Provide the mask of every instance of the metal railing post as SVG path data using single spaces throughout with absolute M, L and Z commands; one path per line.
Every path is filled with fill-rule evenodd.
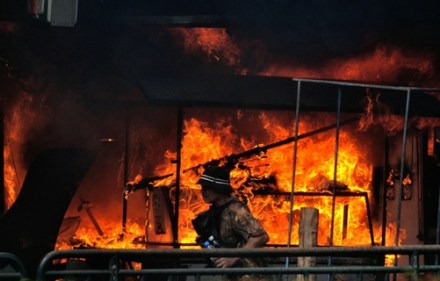
M 115 254 L 110 260 L 109 264 L 110 278 L 109 280 L 112 281 L 118 281 L 119 279 L 119 273 L 118 258 Z
M 0 260 L 4 266 L 4 264 L 10 264 L 16 272 L 4 272 L 0 271 L 0 279 L 15 279 L 19 280 L 27 277 L 27 271 L 22 261 L 15 255 L 10 253 L 4 252 L 0 252 Z
M 410 259 L 410 263 L 412 268 L 410 275 L 410 277 L 411 281 L 416 281 L 418 280 L 419 270 L 419 255 L 417 251 L 415 251 L 409 255 Z

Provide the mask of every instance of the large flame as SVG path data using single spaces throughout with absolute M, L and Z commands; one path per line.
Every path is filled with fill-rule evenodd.
M 348 130 L 342 130 L 339 137 L 338 164 L 335 172 L 335 131 L 326 132 L 299 141 L 295 175 L 293 180 L 293 144 L 271 149 L 265 153 L 240 160 L 243 165 L 233 170 L 234 186 L 247 201 L 253 213 L 261 220 L 271 237 L 271 244 L 286 244 L 287 240 L 289 214 L 293 212 L 292 244 L 298 243 L 298 231 L 299 209 L 306 206 L 317 207 L 320 212 L 320 223 L 318 241 L 320 245 L 330 245 L 330 228 L 334 230 L 333 245 L 371 245 L 364 193 L 371 199 L 372 162 L 370 163 L 363 147 Z M 203 168 L 188 169 L 211 160 L 248 150 L 259 145 L 272 143 L 292 136 L 292 125 L 286 126 L 274 117 L 261 113 L 254 130 L 266 132 L 264 139 L 241 137 L 233 126 L 224 120 L 218 120 L 214 125 L 194 118 L 185 121 L 181 155 L 182 171 L 179 225 L 179 243 L 193 243 L 196 235 L 190 221 L 200 212 L 207 208 L 200 196 L 199 188 L 196 183 Z M 433 70 L 431 54 L 414 54 L 389 46 L 379 46 L 374 51 L 347 59 L 333 59 L 319 69 L 293 65 L 286 66 L 274 65 L 268 66 L 258 74 L 299 77 L 353 80 L 397 83 L 410 69 L 409 83 L 429 78 Z M 182 37 L 186 52 L 202 52 L 212 61 L 239 67 L 243 53 L 242 46 L 233 40 L 224 29 L 199 28 L 195 29 L 175 29 Z M 88 245 L 96 247 L 135 247 L 127 237 L 140 235 L 139 230 L 145 228 L 131 222 L 122 240 L 120 227 L 105 221 L 103 225 L 106 235 L 98 236 L 92 225 L 80 228 L 76 235 Z M 4 147 L 7 198 L 9 207 L 13 202 L 20 187 L 10 143 Z M 402 127 L 402 117 L 387 114 L 378 119 L 364 120 L 363 129 L 368 130 L 368 122 L 379 122 L 386 125 L 386 133 L 399 131 Z M 16 134 L 15 129 L 22 134 L 17 139 L 26 140 L 26 134 L 20 124 L 30 127 L 32 117 L 28 119 L 22 117 L 7 121 L 9 140 Z M 170 163 L 176 159 L 175 151 L 166 151 L 165 156 L 166 161 L 157 167 L 156 175 L 173 174 L 176 167 Z M 333 185 L 340 191 L 350 191 L 352 195 L 347 197 L 336 196 L 334 224 L 331 223 L 333 199 L 331 193 Z M 310 122 L 311 118 L 300 122 L 300 135 L 324 125 Z M 171 176 L 155 183 L 155 187 L 169 187 L 173 193 L 175 177 Z M 379 244 L 381 231 L 380 226 L 373 223 L 374 242 Z M 255 191 L 267 187 L 281 195 L 263 195 Z M 396 231 L 393 225 L 389 225 L 386 232 L 388 237 L 393 237 Z M 289 195 L 293 188 L 296 193 L 292 208 L 289 203 Z M 303 192 L 318 192 L 322 195 L 305 196 Z M 13 110 L 14 113 L 33 111 Z
M 4 174 L 5 196 L 5 203 L 6 209 L 9 209 L 15 201 L 20 190 L 20 186 L 16 176 L 17 172 L 15 169 L 15 162 L 9 145 L 4 145 Z
M 18 99 L 11 106 L 7 112 L 5 119 L 5 141 L 3 150 L 4 152 L 4 167 L 6 208 L 9 209 L 16 199 L 21 189 L 26 169 L 22 157 L 22 147 L 33 130 L 38 129 L 40 125 L 40 119 L 45 118 L 43 114 L 39 114 L 34 108 L 38 102 L 29 93 L 21 92 Z
M 319 134 L 298 142 L 298 150 L 295 183 L 295 191 L 304 192 L 319 192 L 312 196 L 299 193 L 295 197 L 293 208 L 294 220 L 292 235 L 292 243 L 298 243 L 298 224 L 300 208 L 308 206 L 318 208 L 320 212 L 320 222 L 318 240 L 319 245 L 329 245 L 332 207 L 331 185 L 336 180 L 337 187 L 352 192 L 350 197 L 336 197 L 334 226 L 333 245 L 371 245 L 371 231 L 375 234 L 374 243 L 380 243 L 380 227 L 375 225 L 370 231 L 367 218 L 366 196 L 371 197 L 372 165 L 367 159 L 364 151 L 349 132 L 342 130 L 340 134 L 336 179 L 334 179 L 335 148 L 335 136 L 334 131 Z M 232 172 L 234 186 L 247 201 L 252 211 L 262 222 L 271 237 L 271 244 L 286 244 L 288 239 L 288 219 L 291 208 L 288 195 L 292 188 L 293 144 L 272 149 L 263 155 L 258 154 L 241 160 L 239 165 Z M 188 171 L 188 168 L 228 155 L 253 148 L 258 144 L 253 140 L 242 139 L 238 140 L 231 127 L 219 121 L 212 129 L 205 123 L 195 119 L 185 120 L 182 153 L 182 165 L 184 172 L 181 176 L 182 193 L 179 231 L 181 243 L 193 243 L 196 236 L 190 221 L 200 212 L 207 208 L 202 201 L 196 181 L 201 168 Z M 259 119 L 261 123 L 258 127 L 267 132 L 267 142 L 276 142 L 291 136 L 291 130 L 280 125 L 277 119 L 261 113 Z M 266 180 L 277 195 L 260 195 L 254 190 L 262 187 L 251 183 L 253 180 L 260 183 Z M 316 123 L 300 122 L 300 134 L 316 129 Z M 163 173 L 172 173 L 176 166 L 165 164 L 158 168 Z M 157 186 L 172 186 L 174 179 L 170 177 L 157 183 Z M 167 152 L 170 161 L 176 157 L 173 153 Z M 240 187 L 238 183 L 248 183 Z M 233 148 L 232 144 L 239 144 Z M 271 178 L 275 179 L 269 184 Z
M 301 64 L 291 58 L 276 58 L 277 53 L 270 56 L 263 55 L 261 49 L 265 49 L 264 42 L 256 40 L 249 42 L 230 36 L 225 28 L 177 28 L 169 30 L 173 34 L 178 35 L 178 41 L 187 53 L 201 55 L 209 62 L 219 62 L 228 66 L 234 66 L 237 72 L 242 74 L 251 73 L 266 76 L 275 76 L 305 78 L 346 80 L 361 81 L 373 83 L 387 83 L 412 85 L 424 83 L 426 87 L 437 87 L 439 82 L 432 79 L 436 70 L 433 62 L 435 58 L 434 53 L 424 52 L 418 52 L 387 44 L 380 44 L 372 50 L 350 56 L 325 60 L 318 66 Z M 243 53 L 248 57 L 252 57 L 252 61 L 258 65 L 257 69 L 252 69 L 243 65 Z M 259 45 L 254 48 L 249 48 L 249 45 Z M 296 54 L 292 54 L 293 59 Z
M 381 242 L 381 226 L 373 221 L 373 229 L 369 229 L 366 196 L 371 199 L 372 164 L 367 158 L 365 151 L 350 130 L 342 129 L 339 135 L 338 163 L 335 179 L 335 129 L 299 140 L 296 167 L 294 205 L 290 206 L 289 194 L 292 190 L 293 154 L 293 143 L 278 147 L 241 159 L 230 175 L 238 196 L 246 200 L 251 210 L 268 231 L 272 244 L 286 244 L 288 240 L 289 218 L 291 208 L 293 213 L 293 227 L 291 233 L 291 244 L 298 244 L 299 210 L 303 207 L 314 207 L 320 211 L 318 238 L 318 245 L 365 245 L 372 245 L 370 230 L 374 232 L 373 242 L 377 244 Z M 230 155 L 239 153 L 261 145 L 262 140 L 267 144 L 286 139 L 292 135 L 293 127 L 284 125 L 274 116 L 262 112 L 254 126 L 265 139 L 258 141 L 256 137 L 246 138 L 237 136 L 238 130 L 225 120 L 218 120 L 213 124 L 193 118 L 185 120 L 181 154 L 182 167 L 179 218 L 179 242 L 185 245 L 194 243 L 196 235 L 191 222 L 197 214 L 209 208 L 201 199 L 200 188 L 196 183 L 203 168 L 201 164 Z M 135 238 L 144 235 L 145 228 L 131 222 L 128 223 L 128 231 L 124 233 L 119 226 L 104 221 L 103 229 L 105 234 L 100 236 L 91 224 L 80 228 L 76 236 L 81 243 L 95 247 L 110 248 L 140 248 L 146 245 L 132 243 Z M 157 167 L 157 175 L 174 174 L 176 166 L 172 164 L 176 157 L 174 152 L 166 151 L 164 163 Z M 325 125 L 320 119 L 306 117 L 300 122 L 299 135 L 306 133 Z M 175 175 L 154 182 L 156 188 L 168 188 L 173 201 L 175 185 Z M 332 193 L 335 181 L 338 192 L 350 192 L 350 196 L 335 196 L 334 223 L 332 228 Z M 392 241 L 395 234 L 395 226 L 391 224 L 386 229 L 386 241 Z M 264 195 L 268 190 L 279 195 Z M 330 231 L 333 227 L 334 233 L 330 242 Z
M 403 80 L 407 83 L 412 84 L 421 80 L 429 80 L 433 74 L 435 69 L 432 63 L 432 55 L 425 53 L 416 53 L 408 52 L 398 47 L 383 45 L 379 45 L 371 52 L 347 59 L 334 59 L 327 62 L 319 69 L 302 66 L 288 66 L 272 65 L 260 74 L 272 76 L 286 76 L 308 78 L 320 78 L 361 81 L 380 83 L 398 83 Z

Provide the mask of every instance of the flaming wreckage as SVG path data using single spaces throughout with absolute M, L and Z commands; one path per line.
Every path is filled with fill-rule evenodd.
M 149 99 L 153 102 L 175 106 L 181 109 L 188 105 L 241 107 L 243 100 L 251 101 L 250 108 L 296 110 L 295 136 L 266 145 L 261 145 L 237 154 L 233 154 L 193 166 L 181 163 L 181 152 L 178 148 L 175 164 L 175 172 L 155 177 L 146 177 L 128 183 L 123 187 L 122 225 L 127 224 L 127 205 L 130 194 L 138 190 L 145 190 L 147 211 L 145 234 L 132 242 L 148 247 L 167 247 L 196 246 L 196 234 L 191 224 L 197 213 L 207 209 L 200 205 L 201 198 L 194 183 L 207 166 L 222 165 L 231 168 L 231 182 L 241 200 L 246 201 L 255 215 L 267 214 L 264 218 L 260 217 L 271 238 L 270 246 L 280 247 L 298 243 L 299 208 L 310 206 L 319 209 L 319 231 L 317 241 L 320 246 L 357 245 L 391 245 L 400 243 L 400 234 L 407 218 L 402 216 L 402 200 L 408 202 L 408 208 L 417 208 L 420 212 L 415 214 L 424 224 L 418 230 L 427 244 L 436 239 L 429 235 L 437 227 L 424 213 L 439 207 L 426 199 L 420 207 L 418 199 L 433 193 L 439 183 L 438 176 L 438 164 L 432 155 L 440 157 L 439 140 L 439 126 L 429 129 L 434 131 L 434 138 L 422 129 L 417 132 L 422 146 L 414 148 L 420 152 L 416 165 L 408 165 L 407 146 L 407 128 L 410 118 L 440 117 L 439 89 L 384 86 L 334 81 L 307 80 L 270 77 L 234 76 L 221 76 L 202 79 L 164 81 L 142 86 Z M 67 208 L 82 178 L 94 159 L 94 154 L 79 150 L 51 150 L 41 155 L 29 169 L 22 190 L 14 204 L 0 220 L 1 231 L 0 237 L 1 249 L 20 255 L 30 266 L 34 267 L 44 254 L 54 249 L 58 232 Z M 399 147 L 403 149 L 401 155 L 391 155 L 389 141 L 385 141 L 381 150 L 382 165 L 369 171 L 363 171 L 359 165 L 350 174 L 363 174 L 363 179 L 349 183 L 339 176 L 343 144 L 339 142 L 342 127 L 356 125 L 385 110 L 383 106 L 376 104 L 366 112 L 365 106 L 358 101 L 378 102 L 379 97 L 386 109 L 404 118 L 402 133 L 393 139 L 402 138 Z M 326 169 L 333 172 L 333 177 L 314 175 L 311 188 L 306 189 L 300 179 L 311 171 L 299 170 L 298 156 L 301 152 L 300 142 L 325 133 L 334 133 L 334 147 L 325 147 L 335 157 Z M 299 133 L 300 118 L 304 112 L 335 112 L 336 123 Z M 282 163 L 291 177 L 282 177 L 274 171 L 266 173 L 264 168 L 272 165 L 271 152 L 284 147 L 289 147 L 280 153 L 293 155 L 291 163 Z M 84 210 L 90 218 L 101 236 L 103 231 L 90 209 L 89 202 L 82 198 L 78 211 Z M 204 95 L 207 89 L 229 94 L 240 88 L 240 96 L 228 95 L 228 100 L 221 99 L 221 94 Z M 182 141 L 182 127 L 178 127 L 177 143 L 179 148 Z M 182 125 L 183 115 L 180 109 L 177 117 Z M 426 147 L 432 142 L 433 149 L 428 153 Z M 191 215 L 181 215 L 184 210 L 191 210 Z M 375 202 L 375 209 L 371 208 L 371 197 Z M 396 210 L 391 218 L 387 213 L 391 210 Z M 391 160 L 398 165 L 390 167 Z M 342 112 L 350 118 L 342 118 Z M 409 222 L 415 218 L 408 216 Z M 382 134 L 382 139 L 389 139 Z

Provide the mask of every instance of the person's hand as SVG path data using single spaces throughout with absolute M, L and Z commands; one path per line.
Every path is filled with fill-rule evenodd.
M 237 257 L 222 257 L 217 259 L 213 262 L 213 263 L 215 267 L 220 268 L 224 268 L 231 267 L 236 264 L 239 260 L 239 258 Z

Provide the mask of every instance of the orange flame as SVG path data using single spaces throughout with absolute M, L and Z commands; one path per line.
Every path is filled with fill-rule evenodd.
M 12 156 L 11 151 L 5 143 L 4 150 L 4 175 L 5 193 L 5 197 L 6 209 L 9 209 L 16 199 L 18 195 L 20 188 L 19 184 L 17 183 L 16 170 L 14 169 L 15 165 Z
M 299 141 L 295 187 L 295 191 L 315 191 L 328 195 L 334 171 L 334 133 L 323 133 L 322 134 Z M 237 137 L 231 134 L 231 126 L 219 126 L 220 130 L 213 130 L 204 123 L 194 119 L 185 122 L 185 136 L 183 140 L 182 159 L 183 169 L 231 154 L 239 149 L 246 150 L 256 146 L 255 141 L 243 140 L 237 141 L 241 145 L 237 147 L 230 146 Z M 292 177 L 292 144 L 267 151 L 266 158 L 259 155 L 241 160 L 249 168 L 248 172 L 237 167 L 231 174 L 234 187 L 238 188 L 237 183 L 243 183 L 250 177 L 260 179 L 266 179 L 271 176 L 275 178 L 277 191 L 288 193 L 291 189 Z M 365 199 L 355 194 L 351 197 L 336 197 L 335 232 L 335 245 L 349 245 L 372 244 L 367 223 Z M 340 144 L 338 156 L 337 181 L 343 183 L 353 192 L 366 192 L 369 197 L 372 174 L 372 165 L 367 160 L 362 150 L 347 132 L 342 131 L 340 135 Z M 254 214 L 261 220 L 271 237 L 271 243 L 287 243 L 288 217 L 290 209 L 287 196 L 260 196 L 252 193 L 252 185 L 239 190 L 247 196 L 249 206 Z M 196 235 L 191 225 L 191 220 L 201 211 L 208 207 L 200 204 L 202 200 L 195 183 L 198 177 L 196 172 L 182 173 L 181 183 L 182 187 L 182 210 L 179 224 L 180 242 L 185 243 L 193 243 Z M 328 245 L 332 201 L 331 196 L 323 196 L 304 197 L 298 196 L 294 203 L 294 209 L 295 221 L 298 222 L 299 209 L 304 206 L 311 206 L 318 207 L 320 211 L 320 233 L 318 241 L 321 245 Z M 268 131 L 268 142 L 276 142 L 289 136 L 290 132 L 280 125 L 275 118 L 271 118 L 262 112 L 260 116 L 261 127 Z M 176 167 L 166 164 L 160 167 L 161 172 L 172 172 Z M 312 129 L 311 124 L 301 123 L 300 131 L 305 132 Z M 298 240 L 297 232 L 297 223 L 291 236 L 295 244 Z M 349 208 L 349 217 L 344 219 L 343 208 Z M 344 230 L 343 221 L 348 221 L 349 231 Z M 166 185 L 172 182 L 167 178 L 167 182 L 162 181 L 156 185 Z M 172 158 L 176 155 L 167 152 L 166 156 Z
M 303 207 L 314 207 L 320 209 L 318 241 L 318 245 L 329 245 L 332 208 L 332 184 L 336 183 L 336 187 L 342 191 L 350 191 L 352 195 L 347 197 L 336 196 L 335 207 L 333 245 L 371 245 L 371 230 L 374 234 L 373 243 L 381 243 L 381 226 L 373 222 L 373 229 L 369 230 L 364 192 L 369 198 L 371 194 L 372 164 L 368 161 L 365 151 L 348 130 L 341 130 L 339 144 L 337 172 L 337 178 L 333 180 L 335 155 L 335 132 L 322 133 L 299 141 L 295 182 L 295 192 L 318 192 L 318 195 L 304 196 L 299 193 L 295 197 L 293 208 L 294 219 L 291 240 L 294 245 L 298 243 L 299 210 Z M 273 244 L 287 244 L 289 215 L 291 208 L 288 195 L 292 189 L 293 144 L 272 149 L 263 154 L 256 155 L 240 160 L 241 165 L 236 167 L 231 173 L 232 184 L 240 197 L 246 199 L 251 210 L 261 221 L 268 232 Z M 235 128 L 224 120 L 218 120 L 214 125 L 192 118 L 184 122 L 184 134 L 181 153 L 182 169 L 181 180 L 179 219 L 179 242 L 183 244 L 194 243 L 196 235 L 191 222 L 197 214 L 207 209 L 201 197 L 200 188 L 196 183 L 203 168 L 189 169 L 203 163 L 252 148 L 260 144 L 254 139 L 242 139 L 237 136 Z M 107 228 L 105 236 L 93 238 L 91 234 L 97 232 L 91 227 L 82 229 L 76 234 L 90 245 L 104 247 L 146 247 L 142 244 L 132 245 L 132 239 L 120 239 L 121 231 L 114 225 Z M 262 112 L 258 119 L 261 124 L 255 124 L 255 128 L 262 127 L 266 136 L 265 142 L 270 143 L 291 137 L 291 130 L 282 125 L 278 119 Z M 177 155 L 168 150 L 165 154 L 166 161 L 157 167 L 157 175 L 168 174 L 175 172 L 175 165 L 171 164 Z M 171 198 L 174 193 L 175 178 L 171 176 L 156 182 L 156 187 L 169 187 Z M 316 129 L 316 125 L 305 117 L 300 124 L 300 134 Z M 277 196 L 257 194 L 258 189 L 268 187 L 281 194 Z M 387 242 L 395 233 L 395 226 L 390 224 L 387 228 Z M 142 235 L 142 228 L 134 224 L 133 236 Z
M 412 181 L 409 172 L 406 177 L 403 179 L 402 184 L 405 185 L 411 185 L 412 183 Z
M 360 81 L 380 83 L 400 83 L 405 72 L 410 72 L 414 74 L 404 79 L 411 84 L 423 78 L 427 78 L 431 77 L 434 71 L 434 67 L 432 63 L 432 58 L 430 54 L 416 54 L 407 52 L 399 48 L 390 46 L 378 46 L 373 52 L 348 59 L 334 59 L 329 61 L 323 66 L 318 69 L 298 66 L 285 66 L 275 65 L 271 66 L 265 71 L 261 73 L 262 75 L 277 76 L 285 76 L 303 78 L 319 78 Z
M 4 152 L 4 166 L 5 182 L 6 208 L 9 209 L 16 199 L 21 189 L 21 185 L 26 169 L 21 161 L 19 161 L 19 156 L 21 152 L 21 147 L 27 139 L 27 135 L 33 128 L 38 127 L 37 120 L 37 112 L 32 109 L 33 104 L 35 101 L 31 95 L 26 93 L 20 93 L 21 97 L 11 106 L 5 117 L 5 142 L 3 150 Z
M 183 38 L 182 43 L 185 49 L 188 53 L 205 55 L 208 61 L 220 62 L 226 65 L 234 66 L 239 64 L 242 56 L 242 50 L 233 39 L 232 39 L 224 28 L 175 28 L 169 30 L 175 35 Z
M 329 60 L 319 67 L 314 67 L 299 65 L 294 61 L 281 58 L 280 62 L 265 66 L 264 70 L 255 74 L 267 76 L 276 76 L 304 78 L 350 80 L 379 83 L 401 83 L 402 80 L 409 85 L 424 83 L 431 87 L 435 87 L 436 81 L 431 80 L 436 70 L 433 64 L 434 55 L 429 53 L 418 53 L 389 45 L 378 45 L 374 50 L 361 55 L 344 58 L 337 58 Z M 180 38 L 176 42 L 181 42 L 186 52 L 192 54 L 203 55 L 207 57 L 209 62 L 219 62 L 225 65 L 241 68 L 241 59 L 247 51 L 249 43 L 236 40 L 223 28 L 176 28 L 169 31 Z M 256 51 L 254 61 L 262 61 L 261 53 Z M 241 74 L 250 73 L 252 69 L 240 70 Z M 269 61 L 276 61 L 273 57 Z M 291 64 L 286 66 L 286 61 Z M 258 41 L 259 45 L 264 44 Z

